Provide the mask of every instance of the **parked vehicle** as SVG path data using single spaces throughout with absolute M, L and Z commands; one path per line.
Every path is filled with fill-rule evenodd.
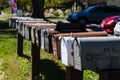
M 73 22 L 86 23 L 84 24 L 89 23 L 99 23 L 104 19 L 107 17 L 115 15 L 120 15 L 120 7 L 114 6 L 100 5 L 94 5 L 96 6 L 91 6 L 80 12 L 81 11 L 77 12 L 73 12 L 68 15 L 67 19 L 69 22 Z
M 114 32 L 114 28 L 117 22 L 120 21 L 120 15 L 116 15 L 118 16 L 113 16 L 105 18 L 101 23 L 102 30 L 103 30 L 109 33 L 113 33 Z
M 120 21 L 116 23 L 114 30 L 114 35 L 120 36 Z

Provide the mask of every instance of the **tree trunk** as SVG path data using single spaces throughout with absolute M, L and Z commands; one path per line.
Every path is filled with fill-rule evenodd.
M 37 18 L 44 18 L 44 0 L 32 0 L 32 16 L 30 17 Z

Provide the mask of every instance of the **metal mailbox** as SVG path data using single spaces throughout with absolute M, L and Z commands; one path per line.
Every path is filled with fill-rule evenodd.
M 48 23 L 46 24 L 46 22 L 42 22 L 42 21 L 38 23 L 27 23 L 24 25 L 23 34 L 24 34 L 26 39 L 31 40 L 31 27 L 36 27 L 36 28 L 45 26 L 46 25 L 44 24 L 48 25 Z M 49 22 L 49 24 L 50 24 L 50 23 Z
M 55 30 L 61 32 L 85 32 L 86 26 L 82 24 L 78 23 L 69 23 L 59 22 L 58 21 L 57 26 Z
M 39 43 L 41 43 L 41 49 L 45 49 L 45 43 L 44 45 L 45 41 L 45 35 L 47 38 L 46 32 L 49 30 L 55 30 L 51 28 L 52 29 L 39 29 L 38 32 L 38 36 L 40 40 L 39 39 Z M 47 41 L 46 40 L 46 42 L 47 42 Z
M 22 22 L 22 27 L 23 25 L 22 29 L 23 27 L 22 31 L 23 29 L 22 34 L 22 36 L 29 40 L 31 39 L 29 37 L 30 33 L 31 32 L 29 32 L 32 26 L 39 26 L 40 24 L 47 23 L 46 21 L 24 21 L 26 22 Z
M 120 37 L 112 36 L 108 37 L 84 37 L 78 38 L 78 37 L 74 40 L 73 45 L 73 54 L 74 68 L 80 70 L 98 70 L 113 69 L 120 69 Z
M 62 37 L 60 40 L 60 47 L 61 59 L 62 63 L 67 66 L 73 66 L 73 59 L 72 52 L 73 52 L 72 48 L 72 44 L 74 40 L 74 37 Z
M 44 45 L 43 45 L 45 41 L 45 35 L 44 35 L 46 31 L 50 30 L 54 30 L 54 29 L 56 26 L 56 24 L 49 24 L 51 23 L 47 24 L 46 23 L 44 24 L 40 24 L 39 26 L 35 26 L 31 27 L 31 39 L 33 43 L 37 44 L 37 45 L 42 47 L 43 49 L 44 47 Z
M 44 34 L 44 50 L 50 53 L 53 53 L 53 48 L 52 41 L 53 43 L 52 38 L 53 34 L 57 34 L 58 32 L 54 30 L 47 30 L 49 31 L 45 31 Z
M 24 26 L 24 31 L 23 32 L 24 32 L 25 39 L 28 39 L 29 40 L 33 39 L 33 28 L 37 27 L 38 25 L 40 25 L 40 23 L 39 24 L 38 23 L 37 24 L 31 24 L 31 23 L 28 23 Z M 37 26 L 36 26 L 37 25 Z M 31 35 L 32 35 L 32 36 Z

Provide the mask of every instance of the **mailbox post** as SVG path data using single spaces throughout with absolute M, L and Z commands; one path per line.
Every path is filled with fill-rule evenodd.
M 22 56 L 23 56 L 23 38 L 21 34 L 19 33 L 17 33 L 17 55 Z
M 35 80 L 36 77 L 39 76 L 40 70 L 40 46 L 38 46 L 34 43 L 30 43 L 32 44 L 32 49 L 31 53 L 32 51 L 31 55 L 32 59 L 31 58 L 32 66 L 32 71 L 31 72 L 32 76 L 32 80 Z

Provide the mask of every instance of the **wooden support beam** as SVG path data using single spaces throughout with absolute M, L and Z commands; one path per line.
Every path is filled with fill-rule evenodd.
M 120 80 L 120 70 L 109 70 L 105 71 L 98 71 L 99 76 L 99 80 Z
M 66 80 L 83 80 L 83 71 L 81 71 L 77 70 L 72 67 L 66 67 Z
M 31 55 L 32 59 L 31 57 L 32 66 L 31 64 L 32 68 L 30 69 L 32 69 L 31 73 L 32 77 L 32 80 L 38 80 L 35 78 L 39 78 L 40 68 L 40 47 L 35 44 L 34 45 L 31 41 L 32 46 L 32 50 L 31 53 L 32 51 Z
M 19 56 L 23 56 L 23 38 L 21 34 L 19 33 L 17 33 L 17 55 Z

